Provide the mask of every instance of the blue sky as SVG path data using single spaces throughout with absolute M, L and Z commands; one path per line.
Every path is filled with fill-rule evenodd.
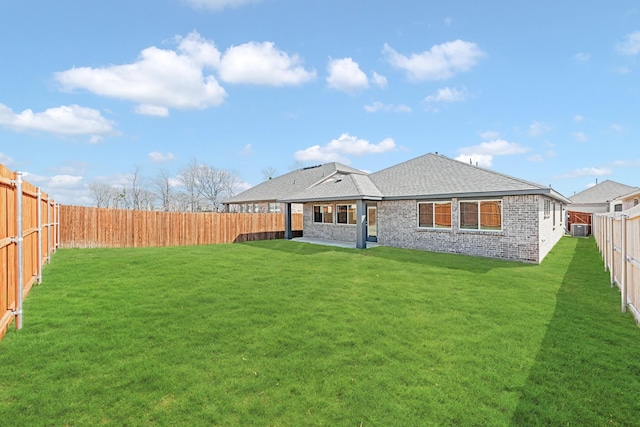
M 246 187 L 262 182 L 265 167 L 284 175 L 294 166 L 337 161 L 372 172 L 433 151 L 551 187 L 568 196 L 606 179 L 640 187 L 640 7 L 636 1 L 535 1 L 460 1 L 440 2 L 406 1 L 202 0 L 70 1 L 0 0 L 0 164 L 25 172 L 27 180 L 43 188 L 62 203 L 91 204 L 89 182 L 122 184 L 137 167 L 141 176 L 150 179 L 163 168 L 174 175 L 192 159 L 237 173 Z

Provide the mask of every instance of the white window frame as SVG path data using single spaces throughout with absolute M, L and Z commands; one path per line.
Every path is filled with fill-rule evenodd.
M 335 224 L 335 209 L 333 204 L 323 204 L 321 205 L 313 205 L 313 223 L 318 224 Z M 322 221 L 316 221 L 315 209 L 316 207 L 320 207 L 322 209 L 321 214 L 322 212 Z M 332 220 L 331 222 L 325 222 L 325 211 L 324 207 L 328 208 L 329 213 L 331 214 Z
M 269 202 L 269 213 L 281 213 L 281 210 L 280 203 L 275 202 Z
M 551 202 L 549 199 L 545 199 L 543 204 L 544 206 L 544 219 L 546 219 L 550 217 L 551 215 Z
M 504 230 L 503 226 L 504 222 L 504 204 L 503 199 L 478 199 L 474 200 L 458 200 L 458 226 L 461 231 L 466 231 L 475 232 L 479 231 L 486 232 L 494 232 L 498 233 Z M 482 228 L 481 213 L 481 202 L 500 202 L 500 229 Z M 478 228 L 469 228 L 467 227 L 463 228 L 461 223 L 462 221 L 462 213 L 461 204 L 464 203 L 477 203 L 478 211 Z
M 422 229 L 441 230 L 451 230 L 453 226 L 453 201 L 418 201 L 417 217 L 416 219 L 418 228 Z M 435 223 L 435 206 L 438 204 L 450 204 L 450 209 L 451 221 L 450 219 L 451 227 L 437 227 Z M 433 225 L 429 227 L 430 226 L 422 226 L 420 223 L 420 204 L 432 204 L 432 211 Z
M 356 225 L 357 223 L 356 208 L 356 204 L 336 204 L 335 212 L 334 217 L 335 215 L 335 223 L 341 225 Z M 346 207 L 347 211 L 347 222 L 339 222 L 339 211 L 340 207 Z M 353 211 L 353 222 L 350 222 L 350 214 L 349 216 L 350 211 Z

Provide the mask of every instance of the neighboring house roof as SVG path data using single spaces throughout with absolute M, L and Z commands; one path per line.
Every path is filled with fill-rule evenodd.
M 325 164 L 316 166 L 302 168 L 280 176 L 270 179 L 247 190 L 225 201 L 224 204 L 233 204 L 253 202 L 260 202 L 273 201 L 290 196 L 314 185 L 330 177 L 338 174 L 342 174 L 346 175 L 350 174 L 367 175 L 363 171 L 335 162 Z
M 448 197 L 498 196 L 522 194 L 545 194 L 564 203 L 569 203 L 568 199 L 548 187 L 533 183 L 435 154 L 427 154 L 369 175 L 350 175 L 338 180 L 324 180 L 311 187 L 284 197 L 279 201 L 288 202 L 302 202 L 332 200 L 371 200 L 443 198 Z
M 569 198 L 572 204 L 590 204 L 607 203 L 612 200 L 640 189 L 637 187 L 630 186 L 609 180 L 606 180 L 598 184 L 572 196 Z
M 623 194 L 617 197 L 613 200 L 622 199 L 627 199 L 634 198 L 640 196 L 640 188 L 635 187 L 634 190 L 628 193 Z

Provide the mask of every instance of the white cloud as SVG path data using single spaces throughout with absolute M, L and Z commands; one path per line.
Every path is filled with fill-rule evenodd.
M 160 106 L 148 105 L 139 105 L 134 109 L 137 114 L 153 116 L 160 117 L 167 117 L 169 114 L 169 109 L 165 107 Z
M 170 152 L 164 153 L 159 151 L 149 152 L 149 158 L 154 162 L 160 163 L 170 161 L 170 160 L 174 160 L 175 158 L 174 154 Z
M 212 42 L 206 40 L 195 31 L 184 37 L 175 37 L 178 44 L 177 50 L 167 50 L 151 47 L 143 50 L 136 61 L 130 64 L 108 66 L 99 68 L 81 67 L 55 73 L 54 77 L 64 90 L 83 89 L 98 95 L 127 100 L 139 103 L 137 113 L 161 116 L 168 114 L 168 108 L 185 109 L 201 109 L 221 104 L 227 94 L 213 75 L 203 75 L 203 68 L 216 68 L 219 64 L 219 53 Z
M 528 136 L 533 137 L 537 137 L 545 133 L 549 132 L 552 128 L 551 126 L 542 122 L 540 122 L 534 121 L 529 127 L 527 133 Z
M 315 145 L 303 150 L 296 151 L 294 155 L 296 160 L 304 162 L 309 161 L 329 162 L 334 161 L 340 162 L 346 164 L 350 164 L 350 160 L 344 155 L 361 156 L 371 154 L 376 154 L 394 151 L 397 149 L 395 142 L 392 138 L 386 138 L 377 144 L 373 144 L 366 140 L 355 137 L 345 133 L 338 138 L 331 141 L 324 146 Z
M 620 54 L 628 56 L 636 55 L 640 53 L 640 31 L 636 31 L 627 35 L 624 42 L 616 45 L 616 51 Z
M 369 82 L 366 74 L 359 68 L 359 64 L 348 57 L 349 58 L 337 59 L 329 59 L 328 70 L 329 74 L 326 80 L 328 87 L 347 93 L 352 94 L 361 90 L 367 89 L 369 86 Z
M 499 139 L 500 133 L 496 131 L 486 131 L 482 132 L 479 132 L 478 135 L 484 140 L 492 140 Z
M 574 132 L 570 135 L 572 135 L 576 141 L 581 143 L 586 142 L 589 140 L 584 132 Z
M 575 123 L 579 123 L 583 122 L 584 118 L 584 117 L 578 114 L 577 114 L 573 116 L 573 120 Z
M 608 168 L 585 167 L 585 168 L 578 169 L 565 174 L 553 177 L 555 179 L 565 179 L 578 178 L 588 176 L 602 176 L 609 175 L 613 172 Z
M 535 163 L 539 163 L 544 161 L 544 157 L 542 155 L 538 154 L 531 156 L 528 160 Z
M 385 111 L 401 113 L 409 113 L 412 111 L 411 107 L 401 104 L 396 105 L 392 104 L 384 104 L 378 101 L 374 102 L 364 106 L 364 110 L 371 113 L 381 111 Z
M 453 19 L 450 17 L 446 17 L 444 20 L 444 24 L 446 27 L 450 27 L 453 23 Z
M 612 130 L 613 130 L 618 133 L 622 133 L 626 131 L 626 128 L 619 124 L 615 123 L 611 125 Z
M 315 70 L 308 71 L 301 65 L 302 61 L 298 55 L 290 55 L 277 49 L 272 42 L 251 42 L 231 47 L 221 56 L 219 73 L 222 80 L 228 83 L 241 84 L 239 83 L 276 86 L 301 85 L 316 78 Z
M 460 155 L 455 159 L 465 162 L 470 161 L 472 163 L 482 167 L 491 167 L 493 164 L 493 158 L 496 156 L 523 154 L 531 150 L 529 149 L 531 148 L 522 146 L 516 143 L 512 143 L 501 139 L 491 141 L 489 142 L 482 142 L 481 144 L 474 146 L 466 147 L 459 149 Z
M 612 165 L 618 167 L 634 167 L 632 168 L 640 167 L 640 157 L 639 159 L 635 159 L 619 160 L 613 162 Z
M 591 59 L 591 55 L 590 54 L 581 52 L 582 53 L 578 53 L 573 56 L 573 59 L 578 62 L 587 62 Z
M 75 105 L 57 107 L 48 109 L 40 113 L 34 113 L 30 108 L 19 113 L 15 113 L 4 104 L 0 104 L 0 125 L 19 132 L 24 131 L 38 131 L 62 135 L 89 135 L 100 140 L 100 136 L 114 135 L 118 133 L 114 128 L 112 122 L 103 117 L 99 111 Z
M 251 154 L 253 149 L 252 146 L 253 145 L 249 143 L 248 145 L 247 143 L 241 151 L 240 154 L 246 156 Z
M 385 88 L 387 85 L 387 79 L 385 76 L 381 75 L 374 71 L 371 78 L 371 82 L 375 85 L 381 88 Z
M 14 161 L 13 158 L 1 152 L 0 153 L 0 164 L 1 164 L 5 166 L 10 166 L 12 165 Z
M 237 7 L 253 3 L 257 3 L 261 0 L 184 0 L 193 7 L 197 9 L 207 9 L 215 11 L 224 10 L 222 9 Z
M 452 78 L 456 73 L 470 71 L 485 54 L 475 43 L 460 40 L 457 40 L 433 46 L 430 50 L 417 54 L 413 54 L 406 56 L 399 53 L 387 44 L 384 45 L 383 52 L 386 56 L 388 61 L 392 66 L 404 70 L 412 81 L 433 80 L 442 80 Z
M 455 88 L 444 87 L 446 88 L 439 89 L 436 94 L 427 96 L 424 101 L 428 103 L 443 103 L 460 102 L 466 100 L 466 91 L 463 87 L 462 91 Z

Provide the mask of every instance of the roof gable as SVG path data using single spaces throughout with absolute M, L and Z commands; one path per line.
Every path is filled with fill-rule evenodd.
M 350 174 L 346 175 L 336 175 L 304 190 L 300 192 L 284 198 L 280 201 L 293 201 L 298 202 L 340 200 L 358 200 L 363 199 L 374 200 L 378 200 L 382 199 L 383 195 L 371 181 L 367 175 L 361 174 Z
M 338 173 L 343 174 L 356 174 L 363 175 L 366 173 L 360 170 L 335 162 L 325 164 L 316 166 L 302 168 L 268 180 L 261 183 L 225 201 L 225 203 L 237 203 L 258 202 L 275 201 L 282 198 L 290 196 L 318 183 L 325 179 Z
M 578 193 L 569 198 L 572 203 L 581 204 L 606 203 L 610 201 L 639 189 L 638 187 L 633 187 L 610 180 L 606 180 L 602 182 Z

